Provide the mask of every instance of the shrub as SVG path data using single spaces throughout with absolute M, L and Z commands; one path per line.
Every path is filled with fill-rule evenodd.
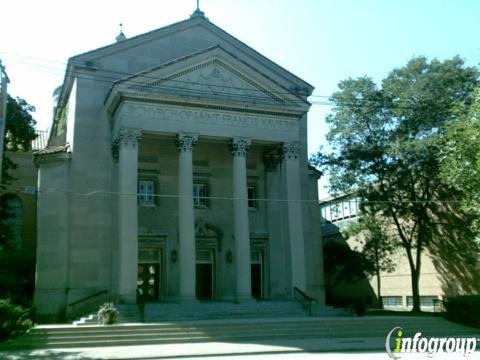
M 445 317 L 450 320 L 456 322 L 475 327 L 480 328 L 480 295 L 475 295 L 473 296 L 464 296 L 450 297 L 445 300 L 444 304 L 446 311 Z
M 111 325 L 116 323 L 117 322 L 119 311 L 114 307 L 114 303 L 108 302 L 100 306 L 100 307 L 97 313 L 99 323 L 105 325 Z
M 0 299 L 0 342 L 8 339 L 22 334 L 26 331 L 33 326 L 32 320 L 30 319 L 31 313 L 31 309 L 25 309 L 20 306 L 11 303 L 10 299 Z
M 364 316 L 366 312 L 366 304 L 362 302 L 357 302 L 359 303 L 355 303 L 353 307 L 353 310 L 356 316 Z

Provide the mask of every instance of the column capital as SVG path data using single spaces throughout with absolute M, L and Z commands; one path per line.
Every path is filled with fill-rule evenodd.
M 118 160 L 118 150 L 121 145 L 128 148 L 136 148 L 142 136 L 142 130 L 138 128 L 133 128 L 121 127 L 115 139 L 113 140 L 111 149 L 113 157 Z
M 190 133 L 180 132 L 177 136 L 175 140 L 176 147 L 179 152 L 192 152 L 198 140 L 198 135 L 196 134 Z
M 300 146 L 300 142 L 287 142 L 289 143 L 284 143 L 282 147 L 282 155 L 283 159 L 290 160 L 297 160 L 299 155 Z
M 245 157 L 249 149 L 251 144 L 251 140 L 248 138 L 240 137 L 236 137 L 231 139 L 231 141 L 229 145 L 230 150 L 233 156 L 241 156 Z

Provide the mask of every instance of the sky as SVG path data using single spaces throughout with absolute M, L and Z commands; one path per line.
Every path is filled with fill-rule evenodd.
M 326 100 L 336 89 L 340 80 L 368 75 L 379 83 L 392 69 L 405 65 L 408 60 L 415 56 L 444 59 L 459 55 L 471 66 L 480 64 L 480 0 L 241 0 L 200 0 L 200 7 L 210 21 L 315 87 L 309 118 L 309 152 L 313 153 L 326 144 L 325 135 L 328 131 L 324 118 L 332 109 Z M 53 103 L 52 91 L 62 83 L 66 62 L 70 57 L 114 42 L 121 22 L 126 36 L 131 37 L 186 19 L 196 9 L 196 0 L 138 0 L 132 1 L 17 0 L 0 2 L 0 58 L 10 79 L 9 94 L 23 98 L 36 107 L 37 129 L 48 129 L 51 123 Z M 326 179 L 321 179 L 319 187 L 320 198 L 327 196 Z

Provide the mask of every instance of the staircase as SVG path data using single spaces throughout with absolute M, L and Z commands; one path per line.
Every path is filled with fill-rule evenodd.
M 137 305 L 116 304 L 115 306 L 119 312 L 118 323 L 136 323 L 143 322 L 143 320 Z M 92 313 L 83 317 L 78 320 L 73 322 L 73 325 L 77 326 L 92 325 L 98 325 L 98 318 L 96 313 Z
M 303 341 L 310 339 L 319 344 L 321 340 L 326 340 L 330 343 L 336 339 L 343 343 L 356 342 L 366 338 L 371 338 L 376 349 L 380 350 L 384 347 L 386 334 L 396 326 L 401 326 L 407 336 L 413 336 L 414 332 L 421 331 L 423 336 L 479 336 L 479 330 L 458 325 L 436 317 L 417 317 L 371 316 L 369 317 L 343 317 L 317 318 L 313 317 L 270 319 L 240 319 L 189 321 L 149 324 L 123 324 L 107 326 L 90 325 L 84 326 L 62 325 L 50 325 L 36 326 L 23 336 L 5 344 L 0 344 L 0 350 L 31 349 L 50 349 L 100 347 L 132 345 L 147 345 L 160 344 L 226 342 L 233 343 L 267 344 L 273 341 L 278 344 L 287 343 L 292 340 Z
M 201 302 L 189 304 L 167 303 L 149 303 L 145 304 L 144 318 L 146 322 L 176 321 L 193 320 L 237 319 L 258 318 L 282 318 L 286 317 L 297 318 L 303 318 L 308 316 L 300 304 L 294 302 L 280 301 L 269 301 L 261 302 L 253 301 L 239 304 L 224 302 Z

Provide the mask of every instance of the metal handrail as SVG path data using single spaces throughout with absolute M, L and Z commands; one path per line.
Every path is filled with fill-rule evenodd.
M 105 294 L 109 292 L 109 290 L 103 290 L 78 300 L 67 305 L 69 307 L 71 307 L 83 302 L 99 296 Z
M 309 316 L 311 316 L 311 306 L 315 299 L 309 296 L 300 289 L 297 287 L 293 287 L 294 293 L 294 299 L 298 301 L 302 306 L 305 310 L 307 310 Z

